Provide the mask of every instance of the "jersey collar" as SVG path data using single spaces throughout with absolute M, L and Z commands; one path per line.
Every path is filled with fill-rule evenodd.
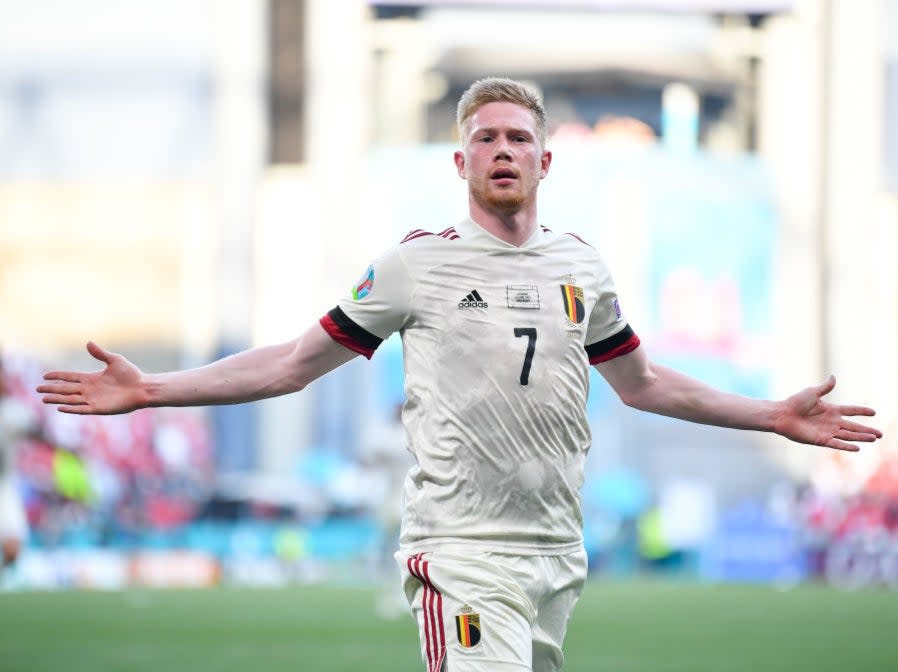
M 513 245 L 493 235 L 469 217 L 465 219 L 455 227 L 457 232 L 464 238 L 468 238 L 491 248 L 511 251 L 516 250 L 530 250 L 541 245 L 544 239 L 545 233 L 543 228 L 538 222 L 530 237 L 520 246 Z

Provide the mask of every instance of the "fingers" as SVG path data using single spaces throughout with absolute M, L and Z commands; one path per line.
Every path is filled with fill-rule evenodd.
M 89 353 L 95 358 L 107 364 L 109 364 L 111 357 L 111 353 L 109 353 L 92 341 L 89 341 L 86 346 Z
M 819 396 L 822 397 L 826 395 L 834 389 L 836 382 L 835 376 L 831 374 L 823 384 L 819 385 L 817 391 Z
M 834 449 L 849 452 L 857 452 L 861 449 L 857 446 L 835 438 L 827 442 L 826 446 Z
M 83 407 L 86 402 L 83 396 L 83 385 L 79 382 L 68 382 L 63 379 L 62 382 L 49 382 L 37 386 L 36 391 L 42 395 L 41 401 L 45 404 L 58 404 Z M 53 373 L 46 374 L 45 378 L 53 376 Z
M 43 394 L 62 394 L 66 395 L 80 393 L 82 384 L 74 382 L 57 382 L 53 383 L 47 383 L 36 386 L 36 392 Z
M 42 399 L 42 402 L 46 404 L 56 404 L 70 406 L 76 405 L 83 407 L 88 403 L 82 395 L 78 394 L 45 394 Z
M 57 410 L 63 413 L 85 415 L 94 413 L 90 406 L 85 404 L 83 405 L 66 405 L 58 406 Z
M 874 409 L 868 407 L 843 405 L 836 407 L 839 413 L 844 416 L 856 416 L 860 415 L 865 416 L 874 416 L 876 413 Z
M 831 448 L 848 452 L 857 452 L 861 449 L 858 446 L 848 442 L 872 442 L 882 437 L 882 431 L 855 422 L 843 420 L 833 437 L 825 445 Z
M 866 435 L 871 435 L 875 439 L 882 438 L 882 432 L 878 429 L 843 419 L 841 425 L 841 429 L 853 432 L 862 433 Z
M 80 382 L 70 382 L 61 376 L 57 376 L 54 370 L 43 377 L 63 381 L 59 382 L 42 383 L 35 388 L 41 395 L 41 401 L 46 404 L 58 404 L 57 410 L 67 413 L 86 413 L 89 408 L 83 394 L 84 388 Z M 78 375 L 70 375 L 65 377 L 78 379 Z
M 82 374 L 78 372 L 64 371 L 51 371 L 44 374 L 43 378 L 46 380 L 59 380 L 74 383 L 78 383 L 82 381 Z M 38 387 L 37 391 L 41 391 Z
M 848 441 L 874 442 L 878 437 L 874 433 L 851 431 L 843 429 L 835 433 L 835 438 Z

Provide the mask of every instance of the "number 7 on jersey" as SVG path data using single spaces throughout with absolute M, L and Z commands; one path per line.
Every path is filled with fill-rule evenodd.
M 537 334 L 536 328 L 530 327 L 514 327 L 514 334 L 517 339 L 525 335 L 528 339 L 526 352 L 520 376 L 520 385 L 528 385 L 530 371 L 535 350 Z

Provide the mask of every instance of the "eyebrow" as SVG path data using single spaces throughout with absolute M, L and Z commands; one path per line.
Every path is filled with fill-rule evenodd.
M 472 131 L 472 136 L 481 133 L 496 134 L 500 133 L 500 129 L 492 127 L 480 127 L 482 128 L 477 128 Z M 535 132 L 521 128 L 513 127 L 504 130 L 507 132 L 515 134 L 516 133 L 535 137 Z

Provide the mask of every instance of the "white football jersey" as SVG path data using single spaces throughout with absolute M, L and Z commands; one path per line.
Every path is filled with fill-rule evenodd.
M 474 544 L 521 554 L 565 553 L 582 545 L 582 518 L 579 494 L 591 438 L 585 410 L 589 384 L 588 366 L 630 352 L 640 343 L 622 315 L 610 274 L 597 252 L 572 234 L 557 234 L 540 226 L 526 243 L 518 248 L 491 235 L 470 219 L 438 234 L 415 230 L 370 266 L 350 295 L 320 321 L 333 339 L 369 358 L 382 340 L 399 330 L 403 341 L 406 403 L 402 413 L 410 447 L 417 461 L 406 478 L 401 547 L 420 550 L 448 544 Z

